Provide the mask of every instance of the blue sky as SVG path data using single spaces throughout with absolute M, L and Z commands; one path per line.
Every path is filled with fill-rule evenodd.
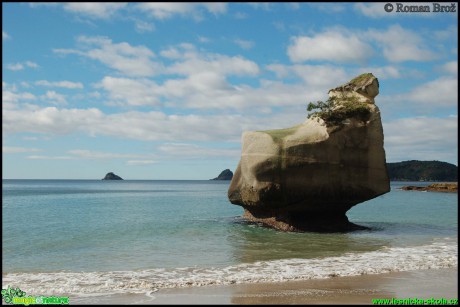
M 111 170 L 125 179 L 207 179 L 215 177 L 225 168 L 235 170 L 241 154 L 241 135 L 243 131 L 285 128 L 306 121 L 308 102 L 327 99 L 327 91 L 364 72 L 371 72 L 380 80 L 380 95 L 375 98 L 383 120 L 387 163 L 416 159 L 445 161 L 458 165 L 458 13 L 386 13 L 383 7 L 385 3 L 181 3 L 3 3 L 2 44 L 3 57 L 2 110 L 3 179 L 100 179 Z

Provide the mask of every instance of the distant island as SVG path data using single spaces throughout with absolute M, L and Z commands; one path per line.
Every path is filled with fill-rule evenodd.
M 107 173 L 105 177 L 101 180 L 123 180 L 122 178 L 117 175 L 116 175 L 112 172 L 108 172 L 110 173 Z
M 233 176 L 233 172 L 228 169 L 226 169 L 220 173 L 219 176 L 210 180 L 232 180 Z
M 439 192 L 443 192 L 458 193 L 458 183 L 436 183 L 425 187 L 415 186 L 404 186 L 400 189 L 404 190 L 413 191 L 411 190 L 418 191 L 422 191 Z
M 424 161 L 412 160 L 410 161 L 406 161 L 394 163 L 387 163 L 387 169 L 391 181 L 433 181 L 454 182 L 458 181 L 458 166 L 446 162 L 436 161 Z

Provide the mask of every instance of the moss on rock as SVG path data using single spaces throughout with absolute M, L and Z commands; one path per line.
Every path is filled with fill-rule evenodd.
M 351 80 L 349 83 L 354 85 L 356 86 L 360 86 L 364 85 L 369 82 L 372 78 L 375 78 L 373 74 L 371 73 L 364 73 L 360 75 Z
M 297 125 L 289 128 L 281 129 L 270 130 L 260 131 L 261 132 L 268 134 L 271 136 L 274 142 L 278 143 L 287 136 L 290 135 L 294 134 L 300 126 L 301 125 Z

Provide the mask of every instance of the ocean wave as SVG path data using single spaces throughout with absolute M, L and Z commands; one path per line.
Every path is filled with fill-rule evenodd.
M 167 288 L 264 282 L 276 282 L 294 280 L 319 279 L 342 276 L 350 276 L 430 269 L 452 268 L 458 266 L 458 244 L 456 240 L 446 239 L 426 245 L 409 247 L 385 247 L 377 251 L 358 253 L 348 253 L 341 256 L 307 259 L 288 259 L 247 263 L 220 268 L 210 267 L 206 268 L 198 267 L 175 268 L 171 269 L 162 268 L 137 271 L 87 272 L 20 273 L 8 273 L 3 275 L 2 288 L 10 287 L 18 287 L 29 295 L 53 295 L 82 296 L 105 295 L 125 293 L 142 293 L 149 295 L 157 290 Z

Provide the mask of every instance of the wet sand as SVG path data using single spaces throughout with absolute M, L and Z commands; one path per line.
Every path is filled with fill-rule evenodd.
M 449 269 L 427 270 L 347 277 L 336 277 L 325 279 L 271 283 L 263 283 L 243 284 L 224 286 L 213 286 L 167 289 L 152 293 L 148 296 L 141 294 L 129 294 L 106 296 L 97 296 L 82 298 L 70 298 L 70 304 L 372 304 L 372 299 L 383 298 L 394 298 L 401 299 L 408 298 L 429 299 L 433 298 L 437 299 L 442 298 L 449 299 L 458 298 L 458 267 Z

